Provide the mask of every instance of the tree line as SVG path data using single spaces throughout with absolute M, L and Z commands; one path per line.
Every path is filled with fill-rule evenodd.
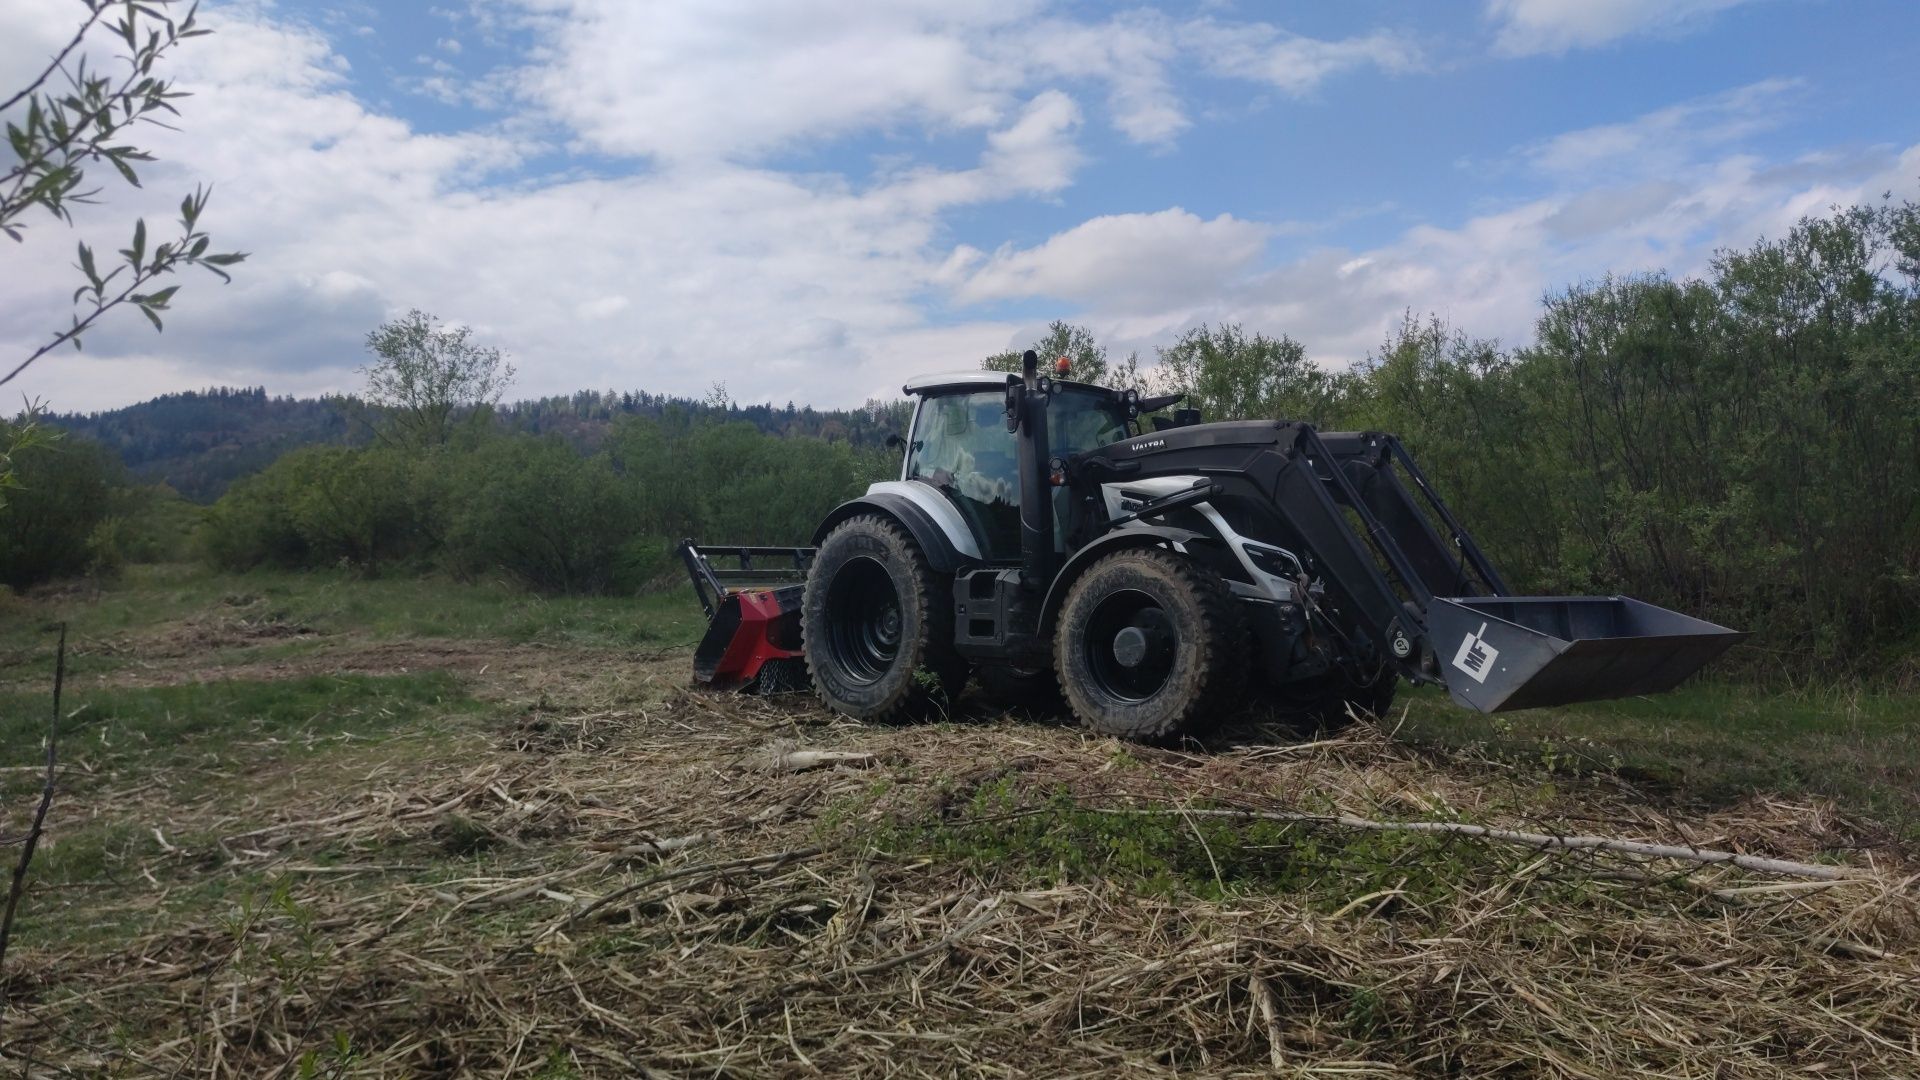
M 270 395 L 263 387 L 216 387 L 168 394 L 134 405 L 89 413 L 47 413 L 38 419 L 41 429 L 104 444 L 117 455 L 135 480 L 166 485 L 191 502 L 211 504 L 237 480 L 258 472 L 290 450 L 314 444 L 366 445 L 374 441 L 378 416 L 358 394 L 309 399 Z M 852 409 L 817 409 L 792 403 L 738 403 L 720 394 L 701 399 L 639 391 L 585 390 L 571 394 L 501 403 L 490 414 L 502 430 L 557 436 L 587 455 L 599 450 L 616 422 L 628 418 L 663 420 L 669 412 L 704 422 L 743 422 L 766 434 L 790 438 L 816 438 L 870 450 L 882 447 L 888 434 L 905 430 L 909 408 L 904 401 L 872 401 Z
M 1045 357 L 1068 356 L 1074 378 L 1182 392 L 1210 419 L 1281 417 L 1400 434 L 1448 500 L 1522 592 L 1629 594 L 1755 632 L 1750 665 L 1792 675 L 1864 675 L 1920 680 L 1920 213 L 1914 202 L 1886 202 L 1809 217 L 1783 237 L 1721 254 L 1698 279 L 1652 274 L 1582 283 L 1545 297 L 1531 343 L 1511 347 L 1411 313 L 1367 360 L 1340 371 L 1316 365 L 1298 341 L 1233 325 L 1195 326 L 1144 364 L 1135 355 L 1116 361 L 1086 328 L 1056 322 L 1035 346 Z M 881 402 L 837 415 L 791 406 L 738 406 L 718 390 L 704 402 L 594 392 L 505 407 L 474 398 L 412 435 L 407 402 L 373 394 L 363 403 L 380 428 L 365 444 L 301 447 L 236 485 L 200 516 L 195 552 L 220 567 L 346 565 L 380 573 L 433 568 L 459 575 L 504 572 L 544 590 L 627 591 L 661 579 L 680 535 L 747 543 L 803 543 L 827 508 L 898 468 L 880 438 L 905 427 L 905 403 Z M 173 508 L 166 528 L 143 526 L 167 499 L 128 500 L 123 479 L 75 484 L 72 473 L 109 474 L 117 463 L 74 437 L 14 455 L 24 484 L 0 511 L 0 577 L 12 585 L 172 549 L 161 537 L 196 515 Z M 22 558 L 28 538 L 60 558 Z M 990 369 L 1017 364 L 1017 352 L 984 359 Z
M 1700 279 L 1642 275 L 1585 283 L 1545 297 L 1532 344 L 1508 348 L 1432 320 L 1406 319 L 1375 356 L 1347 371 L 1330 372 L 1308 363 L 1298 343 L 1228 327 L 1198 328 L 1161 353 L 1151 378 L 1188 392 L 1209 417 L 1303 417 L 1324 426 L 1397 432 L 1519 590 L 1541 594 L 1622 592 L 1756 633 L 1755 665 L 1787 673 L 1866 674 L 1920 682 L 1920 204 L 1888 201 L 1805 219 L 1779 239 L 1720 254 Z

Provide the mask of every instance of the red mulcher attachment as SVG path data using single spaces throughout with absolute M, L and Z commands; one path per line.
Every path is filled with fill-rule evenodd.
M 699 546 L 690 539 L 681 541 L 680 551 L 710 624 L 696 650 L 694 660 L 695 682 L 717 689 L 772 693 L 804 689 L 809 684 L 800 644 L 800 606 L 806 572 L 815 550 L 810 548 L 727 546 Z M 738 565 L 715 569 L 713 559 L 732 560 Z

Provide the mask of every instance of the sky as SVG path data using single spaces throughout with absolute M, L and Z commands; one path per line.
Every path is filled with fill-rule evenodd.
M 510 398 L 627 388 L 699 396 L 720 381 L 735 400 L 841 406 L 892 396 L 911 374 L 974 367 L 984 355 L 1030 344 L 1054 318 L 1085 324 L 1117 355 L 1152 352 L 1202 322 L 1294 336 L 1318 363 L 1338 367 L 1366 358 L 1408 312 L 1515 345 L 1528 342 L 1542 295 L 1609 274 L 1706 272 L 1717 249 L 1748 246 L 1832 205 L 1916 195 L 1920 180 L 1920 5 L 1906 0 L 1269 0 L 1105 4 L 1040 0 L 580 0 L 206 0 L 202 20 L 216 32 L 183 45 L 169 71 L 187 91 L 177 129 L 142 134 L 156 157 L 136 191 L 103 174 L 101 202 L 67 225 L 33 217 L 24 243 L 0 240 L 0 359 L 23 357 L 67 321 L 75 240 L 117 249 L 136 214 L 160 222 L 197 183 L 214 188 L 204 223 L 221 248 L 250 252 L 229 286 L 196 271 L 186 279 L 162 334 L 124 310 L 74 352 L 53 353 L 5 388 L 63 411 L 108 409 L 171 391 L 230 384 L 305 396 L 360 387 L 367 331 L 416 307 L 507 351 L 520 374 Z M 0 88 L 9 94 L 73 33 L 74 0 L 8 0 L 0 17 Z

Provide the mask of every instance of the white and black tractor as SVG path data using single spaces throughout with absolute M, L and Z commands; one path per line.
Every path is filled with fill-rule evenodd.
M 1628 597 L 1516 597 L 1393 434 L 1319 431 L 1307 423 L 1279 420 L 1204 423 L 1175 396 L 1153 397 L 1046 376 L 1028 352 L 1022 373 L 970 372 L 913 380 L 903 390 L 917 400 L 899 479 L 878 483 L 822 520 L 809 547 L 682 547 L 712 624 L 695 657 L 699 681 L 723 687 L 812 687 L 824 704 L 851 717 L 879 720 L 915 715 L 977 678 L 984 691 L 1013 702 L 1056 700 L 1094 731 L 1150 741 L 1197 733 L 1254 697 L 1328 727 L 1387 708 L 1399 681 L 1443 685 L 1456 703 L 1487 713 L 1670 690 L 1744 635 Z

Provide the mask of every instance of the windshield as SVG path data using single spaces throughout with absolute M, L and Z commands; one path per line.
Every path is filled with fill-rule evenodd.
M 1106 391 L 1072 388 L 1062 385 L 1048 407 L 1048 430 L 1051 455 L 1063 457 L 1104 446 L 1128 437 L 1125 406 Z

